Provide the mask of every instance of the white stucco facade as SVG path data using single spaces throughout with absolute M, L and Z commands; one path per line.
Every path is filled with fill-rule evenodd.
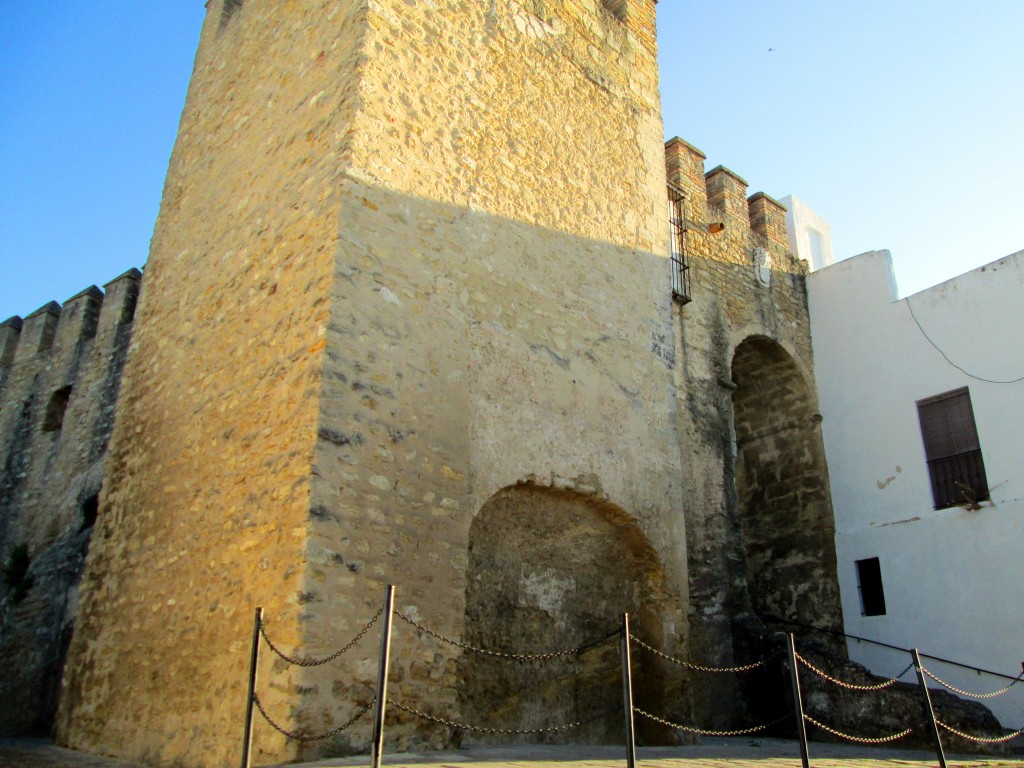
M 874 251 L 845 260 L 809 275 L 808 290 L 815 364 L 835 514 L 837 557 L 846 633 L 1013 675 L 1019 674 L 1024 656 L 1024 379 L 1024 369 L 1024 250 L 904 299 L 899 299 L 888 251 Z M 917 401 L 964 387 L 968 387 L 991 497 L 974 510 L 959 506 L 936 510 L 918 415 Z M 885 600 L 885 615 L 863 615 L 856 562 L 878 557 Z M 881 675 L 896 675 L 910 662 L 906 654 L 850 640 L 850 657 Z M 942 679 L 973 693 L 997 690 L 1009 682 L 925 660 L 926 666 Z M 984 701 L 1007 727 L 1024 727 L 1024 681 L 1005 695 Z
M 834 260 L 831 241 L 830 226 L 827 221 L 800 199 L 793 195 L 788 195 L 779 201 L 787 209 L 786 218 L 790 250 L 800 258 L 807 261 L 812 272 L 833 264 Z

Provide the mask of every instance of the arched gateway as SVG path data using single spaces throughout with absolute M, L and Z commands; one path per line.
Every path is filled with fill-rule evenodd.
M 466 641 L 471 645 L 508 652 L 535 654 L 580 647 L 605 637 L 618 628 L 622 612 L 629 612 L 635 633 L 660 648 L 666 604 L 663 569 L 652 546 L 629 515 L 611 503 L 583 495 L 527 485 L 504 488 L 485 503 L 471 526 L 466 611 Z M 460 663 L 461 709 L 466 720 L 497 728 L 534 729 L 587 720 L 580 728 L 522 738 L 546 742 L 621 742 L 623 732 L 621 670 L 617 638 L 596 647 L 546 662 L 515 663 L 466 652 Z M 662 711 L 667 687 L 673 687 L 651 657 L 636 653 L 634 670 L 636 695 L 654 711 Z M 657 739 L 639 723 L 640 735 Z
M 737 347 L 733 361 L 733 379 L 737 386 L 733 398 L 737 464 L 736 479 L 749 595 L 753 612 L 769 625 L 776 618 L 829 627 L 841 627 L 834 543 L 834 526 L 822 439 L 813 395 L 795 360 L 777 343 L 765 337 L 749 337 Z

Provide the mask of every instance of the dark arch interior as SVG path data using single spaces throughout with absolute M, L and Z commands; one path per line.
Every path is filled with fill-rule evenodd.
M 736 478 L 748 588 L 752 610 L 768 626 L 781 619 L 831 628 L 841 628 L 834 544 L 834 526 L 823 447 L 814 397 L 792 357 L 776 343 L 766 338 L 750 338 L 738 346 L 733 361 L 733 378 L 737 386 L 733 398 L 737 461 Z
M 573 494 L 529 486 L 519 486 L 503 490 L 486 502 L 471 526 L 466 609 L 466 641 L 474 646 L 514 653 L 535 654 L 580 647 L 618 630 L 623 612 L 631 614 L 632 632 L 656 648 L 662 647 L 662 622 L 667 610 L 662 568 L 655 553 L 637 527 L 620 508 Z M 623 734 L 621 665 L 617 638 L 594 648 L 544 663 L 512 663 L 465 652 L 460 663 L 460 708 L 465 722 L 507 729 L 545 728 L 563 723 L 585 721 L 581 728 L 541 735 L 481 737 L 491 743 L 512 741 L 621 743 Z M 634 651 L 636 705 L 669 715 L 680 705 L 679 682 L 672 682 L 655 657 Z M 637 722 L 640 739 L 663 742 L 665 734 Z

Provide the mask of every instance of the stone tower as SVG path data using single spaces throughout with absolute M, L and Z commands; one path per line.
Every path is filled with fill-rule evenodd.
M 346 642 L 375 614 L 387 583 L 398 585 L 397 609 L 444 635 L 499 649 L 536 652 L 584 643 L 613 629 L 622 610 L 633 613 L 644 636 L 668 653 L 686 654 L 688 590 L 676 397 L 674 311 L 668 277 L 665 170 L 656 63 L 655 0 L 211 0 L 164 192 L 122 388 L 59 715 L 60 738 L 73 746 L 162 763 L 220 766 L 238 759 L 253 608 L 265 607 L 268 632 L 283 649 L 321 656 Z M 481 722 L 501 703 L 505 727 L 534 727 L 542 685 L 507 691 L 502 673 L 400 624 L 392 664 L 393 696 L 443 717 Z M 259 698 L 281 724 L 315 734 L 347 720 L 373 697 L 376 646 L 366 641 L 333 665 L 309 670 L 264 663 Z M 592 714 L 616 699 L 617 678 L 584 661 L 594 674 L 594 690 L 564 697 L 541 714 L 553 721 Z M 445 744 L 452 731 L 404 714 L 389 728 L 392 747 Z M 258 722 L 255 743 L 257 764 L 296 757 L 294 744 Z M 647 690 L 665 700 L 664 715 L 680 717 L 689 706 L 678 680 L 651 672 Z M 366 748 L 366 721 L 326 745 L 328 752 Z M 578 739 L 602 740 L 613 726 L 598 721 Z

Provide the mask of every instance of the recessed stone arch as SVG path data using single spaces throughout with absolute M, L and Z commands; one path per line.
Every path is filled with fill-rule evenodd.
M 736 451 L 736 481 L 748 591 L 753 612 L 770 626 L 776 618 L 832 628 L 842 627 L 834 544 L 835 530 L 816 398 L 794 358 L 778 343 L 766 337 L 752 335 L 736 347 L 731 370 L 736 387 L 733 398 Z
M 525 484 L 502 489 L 485 503 L 471 525 L 464 638 L 469 645 L 511 653 L 534 654 L 579 647 L 617 631 L 623 611 L 630 614 L 635 634 L 662 648 L 664 619 L 671 611 L 661 561 L 635 521 L 620 507 L 592 496 Z M 460 661 L 460 709 L 466 722 L 504 729 L 544 728 L 563 723 L 586 721 L 580 729 L 530 736 L 472 736 L 486 742 L 526 741 L 548 743 L 621 743 L 623 731 L 621 668 L 618 638 L 594 648 L 544 663 L 514 663 L 466 652 Z M 655 712 L 678 711 L 681 682 L 668 677 L 656 658 L 636 652 L 634 660 L 635 689 L 644 706 Z M 665 734 L 638 723 L 638 734 L 648 741 L 664 741 Z

